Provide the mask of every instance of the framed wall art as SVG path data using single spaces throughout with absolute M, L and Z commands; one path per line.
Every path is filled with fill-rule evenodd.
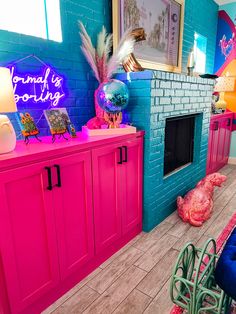
M 183 25 L 184 13 L 184 0 L 113 0 L 113 25 L 114 49 L 116 49 L 120 38 L 124 32 L 128 29 L 132 30 L 140 27 L 144 28 L 146 35 L 146 40 L 135 43 L 135 49 L 134 53 L 143 68 L 169 71 L 174 72 L 181 72 L 182 50 Z

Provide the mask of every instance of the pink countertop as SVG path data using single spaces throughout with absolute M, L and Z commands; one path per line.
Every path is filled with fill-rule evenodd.
M 115 135 L 97 136 L 93 136 L 89 137 L 84 135 L 79 131 L 76 138 L 69 138 L 69 135 L 67 135 L 68 141 L 62 138 L 52 143 L 52 136 L 45 137 L 41 137 L 42 142 L 39 142 L 35 139 L 31 137 L 30 142 L 27 146 L 23 141 L 18 141 L 16 147 L 14 151 L 9 153 L 0 155 L 0 171 L 2 171 L 19 166 L 23 166 L 36 161 L 40 161 L 54 158 L 79 151 L 88 149 L 103 145 L 117 142 L 130 139 L 141 136 L 145 133 L 143 131 L 139 131 L 135 134 Z

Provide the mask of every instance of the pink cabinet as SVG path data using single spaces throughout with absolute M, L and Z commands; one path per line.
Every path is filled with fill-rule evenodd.
M 6 172 L 1 174 L 1 199 L 4 204 L 1 208 L 1 217 L 6 218 L 0 221 L 2 234 L 0 238 L 4 240 L 2 246 L 3 265 L 6 275 L 7 288 L 13 313 L 17 313 L 35 300 L 58 284 L 59 280 L 64 279 L 81 267 L 93 257 L 94 253 L 93 221 L 92 204 L 92 194 L 91 161 L 90 152 L 83 152 L 74 155 L 56 159 L 52 161 L 29 166 Z
M 92 203 L 92 188 L 91 165 L 91 159 L 90 152 L 82 152 L 73 155 L 53 160 L 53 180 L 56 185 L 53 189 L 54 206 L 56 221 L 56 228 L 58 240 L 58 246 L 61 278 L 64 279 L 74 272 L 79 269 L 94 256 L 93 214 Z
M 207 169 L 207 174 L 217 171 L 227 164 L 229 155 L 232 127 L 233 117 L 233 113 L 227 113 L 223 114 L 215 115 L 211 117 L 210 125 L 209 140 L 208 146 Z
M 43 143 L 33 143 L 26 147 L 23 142 L 17 144 L 16 151 L 9 155 L 9 161 L 6 156 L 0 156 L 0 308 L 1 314 L 38 314 L 64 293 L 71 288 L 141 231 L 142 227 L 142 172 L 143 134 L 139 133 L 128 135 L 84 139 L 79 137 L 74 141 L 51 144 L 51 138 L 44 138 Z
M 53 204 L 51 191 L 47 190 L 47 169 L 48 163 L 43 162 L 0 173 L 0 198 L 1 202 L 0 211 L 0 239 L 1 255 L 7 289 L 12 313 L 18 313 L 49 290 L 53 289 L 59 281 L 59 275 L 57 249 Z
M 142 217 L 142 137 L 135 140 L 123 142 L 92 150 L 93 162 L 93 176 L 94 208 L 95 232 L 95 242 L 96 252 L 99 253 L 133 228 L 141 223 Z

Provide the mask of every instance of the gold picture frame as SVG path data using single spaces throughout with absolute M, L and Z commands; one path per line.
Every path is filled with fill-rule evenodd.
M 141 52 L 142 47 L 138 54 L 135 50 L 134 52 L 137 59 L 143 68 L 156 70 L 160 70 L 180 73 L 182 66 L 182 54 L 183 36 L 184 14 L 184 0 L 169 0 L 174 5 L 179 8 L 180 17 L 177 14 L 178 22 L 178 34 L 173 35 L 171 39 L 169 38 L 170 32 L 170 22 L 168 22 L 168 32 L 164 32 L 166 38 L 164 39 L 169 41 L 166 43 L 162 39 L 162 45 L 168 46 L 168 57 L 168 59 L 170 54 L 172 59 L 175 59 L 172 63 L 164 61 L 165 62 L 156 60 L 161 58 L 161 54 L 166 56 L 167 52 L 163 49 L 167 49 L 163 47 L 161 52 L 159 48 L 153 48 L 150 43 L 150 47 L 146 42 L 145 53 L 143 56 Z M 119 40 L 123 32 L 125 21 L 126 21 L 124 16 L 122 16 L 122 11 L 124 11 L 127 20 L 127 5 L 132 4 L 132 8 L 136 5 L 138 12 L 139 20 L 144 14 L 141 15 L 137 5 L 142 0 L 112 0 L 113 24 L 113 37 L 114 49 L 118 47 Z M 152 30 L 151 26 L 147 33 L 145 28 L 144 28 L 147 35 L 147 39 L 142 43 L 149 41 L 153 38 L 155 38 L 155 45 L 160 44 L 157 41 L 154 30 L 160 25 L 160 22 L 154 25 L 153 30 Z M 163 7 L 164 1 L 160 0 L 150 0 L 151 6 L 156 5 L 160 11 L 160 2 Z M 139 25 L 136 23 L 135 27 L 143 27 L 143 24 Z M 152 12 L 156 12 L 156 10 L 151 10 L 153 11 L 149 11 L 149 15 L 151 16 Z M 174 47 L 171 51 L 169 48 L 171 45 Z M 146 10 L 142 6 L 142 10 Z M 158 34 L 160 34 L 160 30 L 158 30 Z M 169 42 L 174 38 L 173 42 Z M 172 34 L 175 32 L 172 30 Z M 129 17 L 129 22 L 131 20 Z

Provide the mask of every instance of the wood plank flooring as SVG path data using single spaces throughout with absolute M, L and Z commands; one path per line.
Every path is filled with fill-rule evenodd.
M 209 237 L 217 238 L 233 214 L 236 210 L 236 166 L 228 165 L 219 172 L 228 176 L 227 183 L 221 188 L 216 188 L 214 196 L 214 211 L 212 217 L 200 228 L 191 227 L 189 224 L 184 224 L 175 212 L 153 230 L 149 233 L 142 233 L 129 243 L 76 286 L 58 300 L 42 313 L 45 314 L 75 314 L 79 313 L 94 314 L 108 314 L 112 313 L 119 314 L 156 314 L 160 313 L 165 314 L 169 314 L 173 305 L 170 300 L 169 295 L 169 288 L 171 272 L 179 252 L 186 242 L 191 241 L 200 247 Z

